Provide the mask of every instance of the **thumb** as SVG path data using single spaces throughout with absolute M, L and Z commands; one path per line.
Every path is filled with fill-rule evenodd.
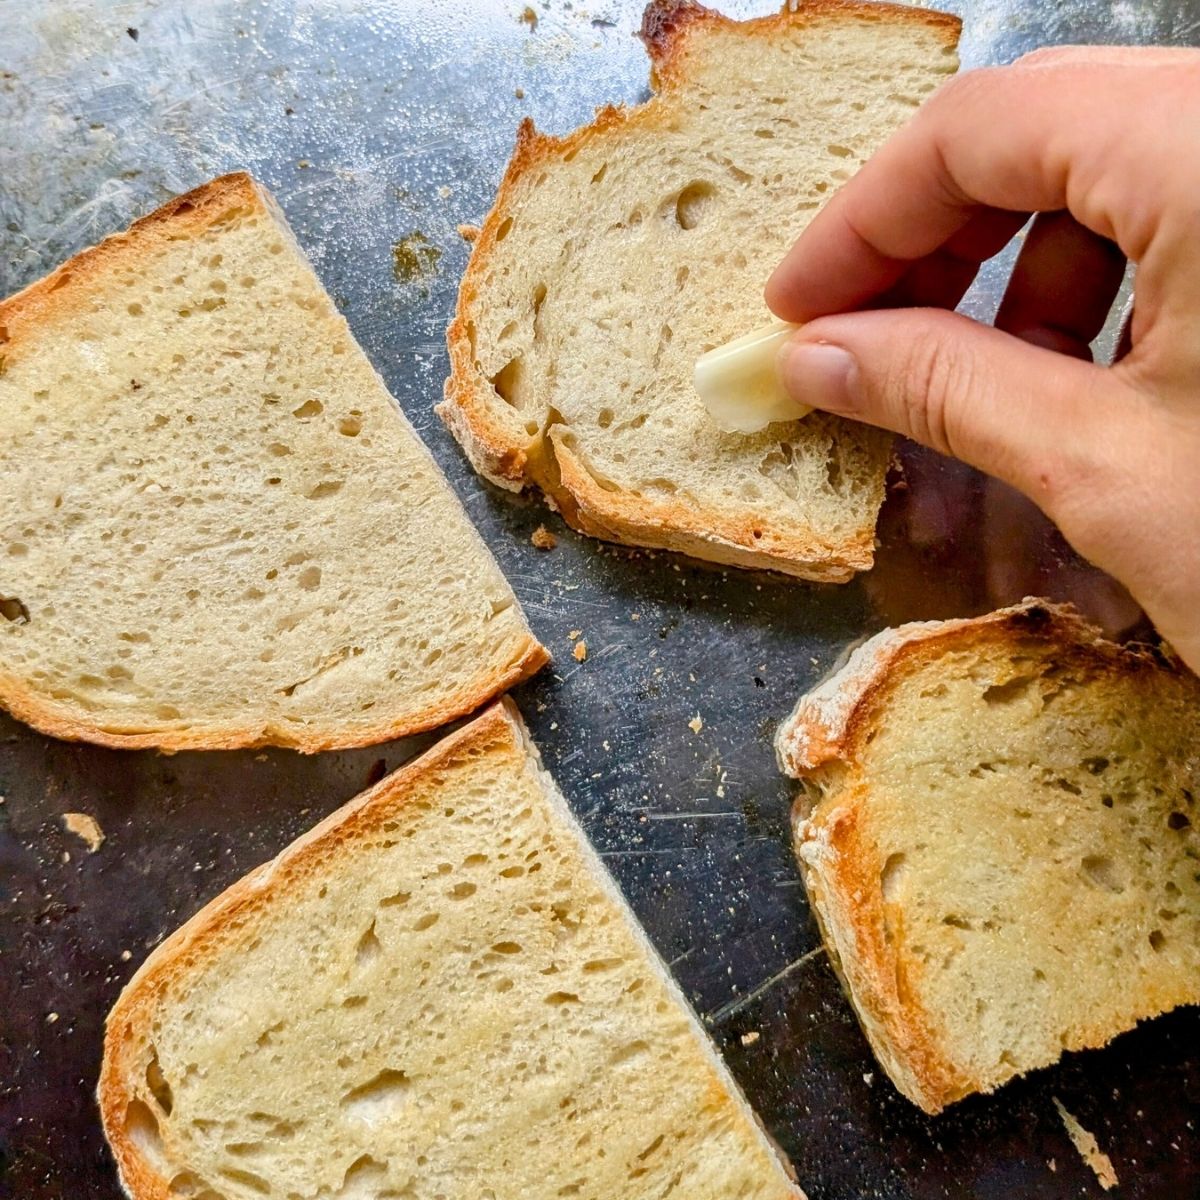
M 900 309 L 863 312 L 820 318 L 804 326 L 780 353 L 779 372 L 786 388 L 796 401 L 895 431 L 1000 478 L 1028 495 L 1053 517 L 1080 484 L 1091 492 L 1106 467 L 1121 470 L 1121 434 L 1130 419 L 1130 389 L 1113 371 L 1032 344 L 959 315 L 941 310 Z

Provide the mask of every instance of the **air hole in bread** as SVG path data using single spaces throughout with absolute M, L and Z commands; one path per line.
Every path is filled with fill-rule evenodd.
M 1191 820 L 1185 813 L 1177 811 L 1170 813 L 1167 819 L 1167 823 L 1169 828 L 1174 831 L 1182 831 L 1191 827 Z
M 829 489 L 835 493 L 839 493 L 843 480 L 842 464 L 840 457 L 835 453 L 831 453 L 826 462 L 826 478 Z
M 510 233 L 514 223 L 514 219 L 510 216 L 505 218 L 498 227 L 495 237 L 497 243 L 502 242 Z
M 427 930 L 437 923 L 440 915 L 435 912 L 430 912 L 418 918 L 412 925 L 413 930 L 419 932 Z
M 236 1183 L 259 1195 L 268 1196 L 273 1192 L 266 1180 L 252 1172 L 237 1168 L 226 1168 L 219 1171 L 221 1177 L 231 1183 Z
M 0 595 L 0 614 L 5 620 L 18 624 L 27 624 L 30 620 L 30 614 L 28 609 L 21 599 L 15 596 L 8 596 Z
M 1161 952 L 1165 945 L 1167 940 L 1165 934 L 1160 930 L 1152 930 L 1148 937 L 1149 943 L 1151 947 L 1156 953 Z
M 354 1161 L 346 1171 L 341 1185 L 333 1195 L 332 1200 L 379 1200 L 383 1197 L 395 1197 L 399 1200 L 404 1197 L 413 1197 L 416 1193 L 408 1186 L 402 1191 L 380 1190 L 386 1178 L 387 1166 L 365 1153 Z
M 127 1105 L 125 1117 L 125 1133 L 129 1140 L 156 1171 L 163 1173 L 164 1161 L 163 1154 L 164 1148 L 157 1118 L 148 1105 L 141 1100 L 134 1100 Z
M 1081 862 L 1081 869 L 1086 879 L 1095 886 L 1114 894 L 1122 894 L 1126 889 L 1117 865 L 1110 856 L 1090 855 L 1084 857 Z
M 188 1200 L 224 1200 L 219 1194 L 208 1186 L 207 1182 L 192 1171 L 184 1171 L 176 1174 L 169 1181 L 169 1194 L 173 1197 L 184 1197 Z
M 371 1123 L 375 1123 L 395 1115 L 398 1109 L 403 1106 L 411 1089 L 411 1081 L 404 1071 L 391 1068 L 386 1068 L 364 1083 L 344 1094 L 339 1104 L 349 1117 Z
M 469 882 L 461 882 L 457 884 L 446 893 L 449 898 L 456 900 L 460 900 L 468 898 L 474 894 L 477 890 L 477 886 Z
M 408 903 L 411 898 L 411 892 L 400 891 L 383 898 L 379 901 L 379 908 L 399 907 Z
M 639 1039 L 628 1043 L 616 1049 L 609 1057 L 609 1066 L 619 1066 L 635 1060 L 648 1052 L 650 1048 L 649 1044 L 644 1040 Z M 626 991 L 636 990 L 632 984 Z M 635 981 L 639 986 L 642 981 Z
M 300 588 L 304 590 L 315 590 L 319 587 L 322 577 L 322 573 L 320 568 L 316 566 L 311 566 L 304 569 L 297 577 L 297 583 Z
M 324 411 L 323 404 L 318 400 L 313 398 L 306 401 L 293 410 L 292 415 L 300 419 L 308 419 L 319 415 Z
M 691 183 L 680 191 L 674 202 L 675 219 L 680 228 L 686 231 L 696 229 L 706 217 L 716 195 L 716 189 L 711 183 L 702 180 Z
M 353 409 L 349 415 L 339 420 L 337 427 L 340 434 L 349 437 L 356 437 L 362 431 L 362 413 Z
M 601 973 L 616 969 L 623 964 L 624 959 L 615 957 L 613 958 L 587 960 L 581 967 L 583 974 L 590 974 Z
M 226 1143 L 225 1148 L 227 1153 L 236 1157 L 253 1157 L 262 1153 L 265 1148 L 264 1143 L 260 1141 Z
M 895 903 L 899 900 L 907 872 L 907 856 L 902 852 L 890 854 L 886 859 L 880 874 L 880 882 L 883 901 L 888 904 Z
M 508 941 L 501 941 L 493 944 L 490 949 L 494 953 L 504 955 L 515 955 L 521 953 L 523 948 L 519 943 Z
M 600 428 L 606 429 L 611 426 L 614 419 L 614 413 L 611 408 L 605 407 L 600 410 L 597 416 L 597 423 Z
M 576 1004 L 580 1002 L 580 997 L 574 993 L 562 991 L 555 991 L 545 997 L 545 1003 L 551 1006 L 560 1006 L 570 1004 Z
M 511 360 L 499 371 L 491 377 L 490 381 L 498 396 L 509 405 L 515 408 L 521 408 L 522 357 L 518 356 Z
M 773 139 L 775 135 L 774 131 L 768 128 L 761 128 L 754 131 L 754 136 L 761 139 Z
M 602 182 L 608 170 L 608 163 L 604 162 L 593 175 L 591 181 L 594 184 L 598 184 Z
M 375 923 L 373 919 L 371 923 L 361 936 L 357 945 L 355 955 L 355 963 L 357 968 L 362 969 L 366 968 L 378 958 L 382 950 L 382 946 L 376 932 Z
M 323 480 L 305 494 L 306 498 L 310 500 L 324 499 L 337 494 L 343 486 L 344 480 Z
M 158 1105 L 164 1116 L 170 1116 L 173 1108 L 173 1096 L 171 1088 L 162 1071 L 156 1051 L 152 1049 L 151 1057 L 146 1069 L 145 1076 L 146 1082 L 151 1094 Z

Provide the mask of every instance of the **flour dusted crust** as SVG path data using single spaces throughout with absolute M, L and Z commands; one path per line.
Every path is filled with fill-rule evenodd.
M 949 14 L 891 4 L 836 0 L 812 0 L 788 3 L 776 14 L 739 23 L 689 0 L 653 0 L 645 11 L 641 34 L 651 60 L 651 82 L 656 94 L 649 103 L 630 108 L 608 105 L 598 109 L 594 121 L 560 138 L 538 132 L 528 117 L 518 128 L 516 145 L 494 203 L 477 236 L 447 336 L 451 372 L 438 413 L 464 449 L 475 470 L 497 486 L 517 492 L 533 483 L 572 526 L 587 534 L 627 544 L 678 551 L 723 564 L 771 569 L 820 582 L 845 582 L 873 564 L 874 528 L 859 528 L 833 540 L 776 529 L 675 499 L 665 499 L 604 488 L 570 445 L 569 433 L 557 426 L 519 439 L 495 420 L 489 410 L 490 382 L 482 375 L 475 357 L 473 315 L 485 301 L 483 283 L 496 253 L 497 234 L 528 176 L 597 138 L 615 134 L 631 138 L 660 126 L 667 115 L 658 101 L 688 87 L 688 54 L 691 35 L 710 27 L 731 31 L 748 40 L 771 38 L 782 31 L 814 23 L 864 20 L 919 24 L 935 32 L 946 48 L 956 47 L 961 22 Z
M 467 686 L 453 686 L 433 695 L 422 708 L 389 718 L 382 703 L 378 722 L 359 724 L 351 731 L 317 721 L 301 726 L 247 714 L 244 719 L 196 721 L 166 719 L 136 728 L 123 727 L 120 713 L 88 712 L 76 703 L 52 697 L 18 672 L 0 670 L 0 706 L 38 730 L 61 739 L 86 741 L 119 749 L 157 748 L 167 751 L 285 746 L 307 753 L 375 743 L 436 728 L 483 705 L 486 701 L 536 672 L 550 658 L 527 628 L 504 668 L 477 675 Z M 90 299 L 118 272 L 134 269 L 163 243 L 186 240 L 245 214 L 267 213 L 276 218 L 276 232 L 302 256 L 272 197 L 245 172 L 236 172 L 216 179 L 175 198 L 121 232 L 76 255 L 53 272 L 0 303 L 0 369 L 19 363 L 46 327 L 85 311 Z M 405 429 L 433 471 L 440 471 L 401 413 Z
M 882 864 L 870 833 L 862 828 L 870 783 L 855 774 L 861 755 L 901 683 L 949 653 L 999 641 L 1016 644 L 1032 636 L 1056 649 L 1056 662 L 1083 662 L 1093 670 L 1117 674 L 1179 665 L 1154 647 L 1114 645 L 1070 608 L 1028 598 L 1020 604 L 976 618 L 912 623 L 881 632 L 853 651 L 844 666 L 802 698 L 776 734 L 775 747 L 782 771 L 807 783 L 793 811 L 793 841 L 808 895 L 835 969 L 879 1060 L 900 1091 L 931 1115 L 972 1092 L 992 1089 L 959 1069 L 941 1047 L 938 1015 L 921 1007 L 914 986 L 922 966 L 899 950 L 887 933 L 880 879 Z M 1069 1049 L 1104 1045 L 1114 1034 L 1097 1019 Z

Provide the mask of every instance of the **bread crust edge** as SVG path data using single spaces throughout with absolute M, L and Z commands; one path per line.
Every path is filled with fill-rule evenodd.
M 490 266 L 500 227 L 525 177 L 544 163 L 586 143 L 590 139 L 626 125 L 655 121 L 657 100 L 684 83 L 688 40 L 694 30 L 705 26 L 744 30 L 748 36 L 836 17 L 921 24 L 937 32 L 946 46 L 956 47 L 962 22 L 950 14 L 902 5 L 851 0 L 812 0 L 786 4 L 774 14 L 739 22 L 690 0 L 652 0 L 644 12 L 641 36 L 650 58 L 652 95 L 645 103 L 631 107 L 607 105 L 598 109 L 594 120 L 559 138 L 538 132 L 528 117 L 518 128 L 515 148 L 492 205 L 475 240 L 446 337 L 451 368 L 437 412 L 461 446 L 476 471 L 497 486 L 514 492 L 535 485 L 572 526 L 585 534 L 630 545 L 679 551 L 710 561 L 749 568 L 765 568 L 815 582 L 846 582 L 873 565 L 874 527 L 849 534 L 838 543 L 761 529 L 756 537 L 754 521 L 729 519 L 679 503 L 608 491 L 598 485 L 550 427 L 518 440 L 492 419 L 482 394 L 484 385 L 474 362 L 472 315 L 480 299 L 480 281 Z M 881 462 L 879 502 L 884 499 Z

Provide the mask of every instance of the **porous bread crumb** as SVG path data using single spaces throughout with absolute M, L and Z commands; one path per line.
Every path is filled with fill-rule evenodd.
M 239 1200 L 282 1196 L 477 1200 L 492 1194 L 538 1200 L 570 1196 L 657 1200 L 670 1193 L 698 1200 L 802 1200 L 689 1007 L 512 717 L 497 706 L 299 840 L 265 870 L 255 871 L 171 938 L 133 979 L 109 1019 L 100 1089 L 101 1114 L 129 1194 Z
M 742 1034 L 740 1039 L 741 1045 L 748 1047 L 756 1043 L 760 1040 L 760 1035 L 759 1031 L 753 1030 Z
M 586 660 L 588 651 L 586 640 L 581 639 L 575 645 L 573 651 L 573 656 L 577 661 L 582 662 Z
M 530 539 L 533 546 L 540 550 L 547 551 L 554 549 L 557 544 L 557 537 L 552 533 L 543 525 L 539 525 L 532 534 Z
M 462 239 L 469 244 L 474 243 L 478 237 L 480 232 L 479 226 L 471 224 L 464 224 L 457 225 L 457 231 Z
M 568 638 L 573 641 L 579 637 L 582 633 L 582 629 L 574 629 L 568 632 Z
M 3 589 L 19 596 L 30 620 L 0 620 L 0 703 L 47 733 L 125 747 L 216 748 L 278 744 L 310 751 L 366 744 L 434 727 L 476 708 L 543 660 L 505 579 L 439 469 L 358 345 L 268 196 L 246 174 L 233 174 L 189 192 L 0 305 L 8 367 L 0 381 L 0 475 L 14 501 L 0 511 L 0 545 L 21 550 L 5 558 Z
M 534 484 L 556 501 L 565 519 L 585 533 L 628 544 L 679 550 L 716 562 L 781 569 L 802 577 L 842 582 L 870 564 L 888 457 L 888 435 L 821 413 L 742 437 L 723 433 L 709 418 L 692 385 L 697 355 L 767 321 L 761 282 L 814 213 L 955 67 L 956 20 L 943 14 L 836 4 L 788 5 L 777 16 L 736 22 L 690 4 L 651 4 L 644 23 L 657 95 L 638 108 L 602 108 L 595 122 L 563 138 L 547 138 L 527 123 L 464 279 L 449 340 L 453 374 L 440 412 L 480 472 L 512 491 Z
M 532 7 L 527 5 L 523 10 L 520 17 L 520 21 L 528 26 L 531 32 L 535 31 L 539 20 L 538 15 Z
M 1094 1135 L 1084 1128 L 1079 1122 L 1065 1107 L 1057 1097 L 1052 1097 L 1053 1102 L 1061 1118 L 1070 1139 L 1084 1161 L 1094 1173 L 1101 1187 L 1106 1191 L 1118 1185 L 1118 1179 L 1109 1157 L 1101 1151 Z
M 703 727 L 703 718 L 697 713 L 688 723 L 689 728 L 695 733 L 699 733 Z
M 62 817 L 63 824 L 68 832 L 79 837 L 86 843 L 89 853 L 95 853 L 105 840 L 105 834 L 96 819 L 88 814 L 79 812 L 66 812 Z

